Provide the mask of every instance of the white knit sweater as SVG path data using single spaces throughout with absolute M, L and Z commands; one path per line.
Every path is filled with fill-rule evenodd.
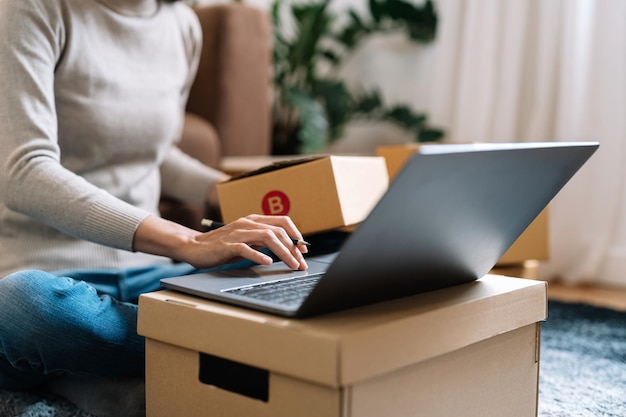
M 20 269 L 112 268 L 137 266 L 166 260 L 132 251 L 133 236 L 140 222 L 151 213 L 156 213 L 161 189 L 161 172 L 176 179 L 167 178 L 162 184 L 177 184 L 176 189 L 162 191 L 189 201 L 200 202 L 208 186 L 216 180 L 218 173 L 183 154 L 173 144 L 180 136 L 184 104 L 197 67 L 200 49 L 201 29 L 193 11 L 180 2 L 170 3 L 153 0 L 0 0 L 0 277 Z

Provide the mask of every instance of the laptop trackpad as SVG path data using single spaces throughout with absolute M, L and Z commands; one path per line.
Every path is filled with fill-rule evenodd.
M 329 263 L 324 260 L 319 261 L 312 258 L 307 259 L 308 269 L 304 271 L 294 271 L 282 262 L 276 262 L 268 266 L 264 265 L 260 265 L 247 268 L 227 270 L 216 272 L 212 272 L 210 276 L 220 276 L 234 278 L 265 278 L 271 280 L 293 278 L 322 273 L 327 270 Z

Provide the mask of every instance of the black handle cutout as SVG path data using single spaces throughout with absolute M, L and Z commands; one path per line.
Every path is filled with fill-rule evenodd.
M 237 362 L 204 353 L 200 353 L 199 360 L 200 364 L 199 371 L 199 379 L 202 383 L 215 386 L 225 390 L 263 401 L 268 403 L 269 397 L 269 371 Z

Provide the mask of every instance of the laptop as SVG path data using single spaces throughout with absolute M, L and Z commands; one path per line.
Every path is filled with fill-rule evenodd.
M 343 243 L 338 252 L 307 258 L 308 271 L 293 271 L 280 261 L 266 267 L 261 265 L 162 279 L 162 287 L 206 298 L 287 317 L 307 317 L 384 301 L 471 282 L 487 274 L 509 247 L 597 149 L 598 142 L 548 142 L 544 143 L 512 143 L 423 145 L 405 164 L 369 215 Z M 297 289 L 305 294 L 291 295 Z

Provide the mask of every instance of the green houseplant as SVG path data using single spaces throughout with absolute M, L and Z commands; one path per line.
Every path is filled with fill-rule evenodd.
M 404 32 L 410 41 L 425 43 L 433 40 L 436 32 L 437 16 L 431 0 L 427 0 L 423 5 L 417 6 L 403 0 L 368 0 L 369 16 L 363 17 L 351 8 L 342 16 L 329 10 L 330 0 L 317 0 L 295 3 L 274 0 L 271 10 L 274 37 L 273 62 L 274 66 L 273 137 L 273 154 L 290 154 L 320 152 L 328 144 L 339 138 L 348 122 L 358 118 L 391 122 L 414 133 L 415 140 L 420 142 L 437 140 L 443 135 L 441 130 L 429 128 L 426 124 L 426 115 L 414 112 L 409 106 L 401 104 L 388 105 L 383 102 L 381 93 L 376 87 L 368 90 L 351 91 L 337 75 L 337 71 L 349 56 L 371 35 L 400 31 Z M 285 9 L 291 14 L 291 26 L 284 23 Z M 285 27 L 291 27 L 291 33 L 287 34 Z

